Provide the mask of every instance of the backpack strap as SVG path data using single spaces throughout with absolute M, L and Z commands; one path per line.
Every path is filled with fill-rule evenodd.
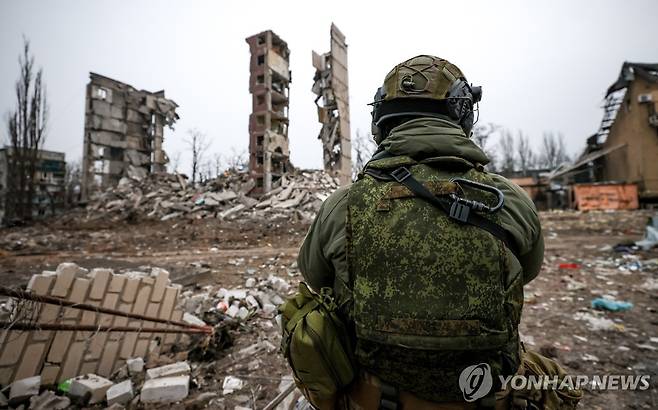
M 413 176 L 409 170 L 405 167 L 400 167 L 391 172 L 370 168 L 366 168 L 365 173 L 372 176 L 377 179 L 389 181 L 394 180 L 406 187 L 417 196 L 425 200 L 443 211 L 452 219 L 458 222 L 472 225 L 483 229 L 502 241 L 509 250 L 519 259 L 519 254 L 517 245 L 512 235 L 504 228 L 498 224 L 478 214 L 473 211 L 481 211 L 496 212 L 502 205 L 502 193 L 495 188 L 486 186 L 481 184 L 476 184 L 481 189 L 485 187 L 499 192 L 499 203 L 493 207 L 489 207 L 486 205 L 478 202 L 466 200 L 455 196 L 450 200 L 436 196 L 417 180 Z

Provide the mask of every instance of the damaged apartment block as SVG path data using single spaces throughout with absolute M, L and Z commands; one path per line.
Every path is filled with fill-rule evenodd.
M 247 38 L 251 53 L 249 90 L 253 97 L 252 110 L 249 120 L 249 149 L 250 153 L 249 162 L 250 173 L 256 182 L 255 193 L 269 192 L 290 168 L 288 132 L 289 87 L 291 80 L 291 73 L 289 69 L 289 58 L 290 52 L 286 43 L 274 33 L 268 30 Z
M 351 178 L 351 148 L 348 81 L 347 58 L 347 46 L 345 42 L 345 37 L 333 23 L 330 30 L 331 38 L 330 52 L 321 55 L 313 51 L 313 65 L 316 69 L 312 90 L 317 96 L 315 101 L 318 108 L 318 118 L 322 125 L 319 137 L 323 145 L 324 170 L 334 176 L 339 178 L 342 184 L 348 183 Z M 320 99 L 322 104 L 317 104 Z
M 151 92 L 137 89 L 127 84 L 90 72 L 90 82 L 87 86 L 83 162 L 83 174 L 82 195 L 83 201 L 96 189 L 104 189 L 116 185 L 122 177 L 140 179 L 151 173 L 164 172 L 168 159 L 163 149 L 163 130 L 165 125 L 171 128 L 179 117 L 176 113 L 177 104 L 173 101 L 165 98 L 165 91 Z

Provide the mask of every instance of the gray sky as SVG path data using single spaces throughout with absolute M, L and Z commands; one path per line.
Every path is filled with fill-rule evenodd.
M 407 1 L 337 1 L 323 3 L 311 1 L 90 1 L 62 1 L 2 0 L 0 4 L 0 114 L 14 107 L 13 85 L 18 75 L 18 62 L 23 33 L 30 39 L 38 65 L 43 67 L 52 111 L 46 148 L 65 152 L 69 160 L 79 159 L 82 153 L 85 84 L 90 70 L 150 91 L 166 89 L 166 96 L 178 102 L 180 118 L 175 131 L 165 131 L 165 147 L 171 158 L 180 150 L 185 168 L 189 160 L 183 140 L 188 129 L 196 127 L 207 133 L 212 140 L 211 152 L 230 153 L 230 147 L 247 150 L 251 98 L 248 92 L 249 52 L 245 37 L 270 28 L 289 43 L 292 67 L 290 144 L 292 161 L 297 167 L 314 168 L 322 167 L 322 151 L 317 136 L 320 127 L 313 102 L 311 51 L 328 52 L 330 23 L 334 21 L 346 36 L 349 47 L 350 98 L 353 133 L 371 129 L 368 103 L 387 72 L 398 63 L 417 54 L 433 54 L 450 60 L 464 71 L 469 81 L 484 87 L 479 120 L 525 131 L 537 147 L 544 131 L 564 132 L 570 154 L 582 148 L 587 137 L 596 131 L 602 114 L 600 107 L 606 88 L 616 79 L 623 61 L 658 62 L 658 2 L 654 0 L 602 1 Z M 6 137 L 6 126 L 3 121 L 0 136 Z

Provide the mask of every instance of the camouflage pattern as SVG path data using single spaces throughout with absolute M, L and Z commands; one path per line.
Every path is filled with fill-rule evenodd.
M 376 294 L 382 297 L 379 303 L 385 314 L 401 312 L 402 321 L 389 321 L 372 318 L 373 339 L 386 340 L 387 330 L 398 330 L 402 324 L 418 329 L 411 340 L 429 348 L 413 350 L 362 338 L 359 344 L 359 362 L 389 376 L 381 379 L 437 401 L 439 391 L 449 397 L 457 386 L 455 380 L 461 370 L 481 359 L 489 363 L 493 370 L 507 373 L 518 361 L 518 346 L 515 331 L 505 325 L 518 322 L 522 304 L 522 286 L 537 276 L 543 259 L 543 242 L 538 216 L 532 202 L 522 189 L 501 176 L 478 171 L 489 159 L 464 133 L 458 125 L 436 118 L 419 118 L 394 128 L 380 146 L 395 158 L 372 162 L 371 166 L 391 166 L 410 165 L 415 176 L 436 194 L 451 192 L 456 188 L 445 181 L 457 175 L 492 184 L 505 193 L 505 205 L 496 215 L 496 220 L 513 235 L 521 253 L 518 258 L 485 232 L 473 227 L 466 226 L 446 243 L 442 230 L 452 226 L 440 210 L 416 202 L 399 184 L 374 182 L 368 176 L 356 183 L 354 189 L 363 190 L 364 198 L 359 200 L 352 186 L 341 187 L 324 202 L 300 249 L 298 263 L 305 280 L 316 290 L 326 286 L 333 287 L 348 321 L 358 326 L 350 316 L 356 311 L 352 291 L 357 281 L 348 269 L 347 239 L 348 211 L 351 202 L 362 204 L 354 217 L 365 222 L 358 230 L 372 230 L 371 236 L 359 239 L 368 253 L 372 246 L 376 256 L 365 253 L 362 269 L 376 266 L 375 270 L 359 279 L 358 291 L 364 301 Z M 499 346 L 478 351 L 440 350 L 476 338 L 468 335 L 484 328 L 503 331 L 499 341 L 496 337 L 480 339 L 485 343 Z M 422 334 L 425 325 L 440 333 L 455 330 L 452 320 L 460 320 L 464 327 L 460 339 L 435 338 Z M 493 303 L 483 296 L 501 302 L 510 319 L 506 322 L 499 317 L 477 317 Z M 391 228 L 404 225 L 384 215 L 399 214 L 407 226 L 393 234 L 386 232 L 372 220 L 379 212 Z M 359 314 L 373 313 L 377 307 L 361 303 Z M 410 249 L 413 241 L 416 250 L 414 258 L 402 253 L 401 249 Z M 376 363 L 379 355 L 399 360 Z M 470 275 L 454 276 L 465 268 L 474 270 Z M 371 337 L 365 326 L 360 326 L 361 335 Z M 483 252 L 477 261 L 472 261 L 475 250 Z M 386 273 L 389 267 L 397 270 L 397 276 Z M 354 265 L 356 255 L 353 250 L 349 258 Z M 439 252 L 454 256 L 439 259 Z M 489 277 L 482 274 L 492 268 L 493 272 Z M 409 307 L 401 306 L 402 300 L 413 305 Z M 465 191 L 469 197 L 480 193 Z M 453 300 L 458 291 L 462 299 Z M 462 318 L 479 322 L 462 322 Z M 414 271 L 404 269 L 407 263 Z M 399 213 L 403 209 L 408 210 L 406 215 Z M 352 218 L 352 239 L 355 230 Z
M 506 250 L 502 242 L 482 229 L 453 221 L 441 210 L 417 197 L 391 198 L 390 191 L 400 184 L 396 182 L 383 182 L 365 174 L 350 189 L 348 197 L 347 247 L 349 272 L 353 279 L 353 318 L 359 343 L 357 356 L 362 366 L 378 376 L 431 401 L 453 400 L 461 394 L 454 373 L 471 364 L 487 361 L 498 371 L 515 371 L 519 364 L 517 349 L 517 330 L 523 299 L 521 280 L 507 284 Z M 447 182 L 455 176 L 493 186 L 493 180 L 484 172 L 461 165 L 438 170 L 427 164 L 417 164 L 408 156 L 370 162 L 369 167 L 392 171 L 407 159 L 407 165 L 416 179 L 428 185 Z M 456 187 L 461 196 L 487 203 L 496 203 L 492 195 L 481 191 Z M 509 367 L 504 369 L 498 350 L 505 348 L 511 352 Z M 437 389 L 436 380 L 445 381 L 447 390 Z M 455 360 L 455 354 L 461 354 L 464 361 Z M 490 218 L 499 223 L 499 217 L 494 215 Z M 417 363 L 423 363 L 420 373 Z
M 383 88 L 385 92 L 384 101 L 400 98 L 418 98 L 445 99 L 453 83 L 460 78 L 465 77 L 459 68 L 445 59 L 428 55 L 419 55 L 397 65 L 385 77 Z

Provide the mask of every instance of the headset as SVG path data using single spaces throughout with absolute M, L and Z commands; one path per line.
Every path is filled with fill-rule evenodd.
M 415 116 L 448 117 L 459 125 L 469 137 L 474 123 L 474 106 L 480 102 L 482 95 L 482 86 L 471 86 L 464 78 L 458 78 L 453 83 L 445 99 L 439 100 L 424 98 L 400 98 L 384 101 L 386 93 L 383 87 L 379 87 L 374 97 L 374 102 L 368 105 L 372 105 L 372 130 L 374 136 L 383 136 L 382 123 L 391 118 L 405 116 Z

